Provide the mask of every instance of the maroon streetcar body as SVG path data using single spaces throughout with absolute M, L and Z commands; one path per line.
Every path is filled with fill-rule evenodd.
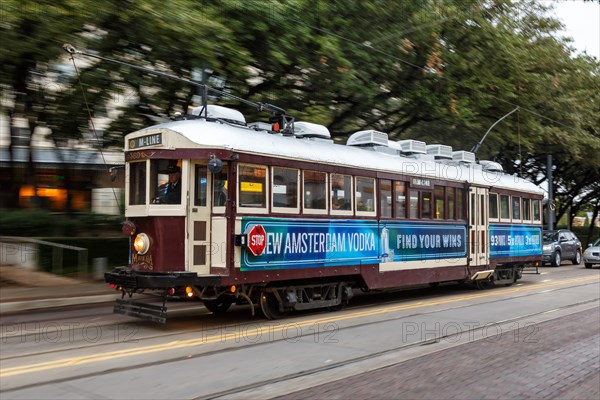
M 511 284 L 521 277 L 523 267 L 541 262 L 541 203 L 543 191 L 522 179 L 505 174 L 497 163 L 475 160 L 474 154 L 416 141 L 392 142 L 383 132 L 363 131 L 351 135 L 346 145 L 334 144 L 324 126 L 297 121 L 284 135 L 260 124 L 248 124 L 238 111 L 208 105 L 208 114 L 151 127 L 126 136 L 126 233 L 132 235 L 130 265 L 105 274 L 106 280 L 128 295 L 151 290 L 163 295 L 163 307 L 152 307 L 126 299 L 118 301 L 114 312 L 166 322 L 166 302 L 171 294 L 200 299 L 211 312 L 225 312 L 233 303 L 259 307 L 267 318 L 279 318 L 292 311 L 319 308 L 337 309 L 349 302 L 355 289 L 370 290 L 446 282 L 468 282 L 483 288 L 495 284 Z

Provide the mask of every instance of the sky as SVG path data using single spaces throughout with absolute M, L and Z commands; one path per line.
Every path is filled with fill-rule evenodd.
M 553 3 L 555 8 L 554 15 L 564 23 L 566 29 L 563 33 L 563 36 L 568 36 L 574 39 L 572 46 L 576 48 L 577 53 L 581 53 L 584 51 L 600 60 L 600 5 L 598 1 L 590 2 L 583 2 L 583 0 L 538 0 Z

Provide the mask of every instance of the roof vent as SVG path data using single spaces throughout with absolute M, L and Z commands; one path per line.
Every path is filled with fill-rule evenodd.
M 217 119 L 244 125 L 246 124 L 245 118 L 242 113 L 236 110 L 216 105 L 207 105 L 207 117 L 211 119 Z M 197 116 L 201 116 L 201 112 L 203 108 L 202 106 L 192 108 L 190 114 Z
M 493 161 L 486 160 L 482 160 L 478 162 L 482 167 L 484 170 L 496 172 L 504 172 L 502 165 L 500 163 Z
M 318 124 L 307 122 L 294 122 L 294 135 L 298 137 L 314 137 L 319 138 L 330 139 L 331 137 L 330 133 L 327 127 Z
M 427 154 L 427 150 L 426 143 L 422 141 L 414 140 L 402 140 L 397 142 L 400 146 L 401 150 L 400 151 L 404 154 Z
M 371 145 L 388 146 L 388 135 L 385 133 L 373 130 L 357 131 L 349 137 L 346 144 L 350 146 L 358 146 Z
M 465 151 L 456 151 L 452 152 L 452 160 L 458 162 L 470 163 L 474 163 L 476 161 L 475 154 L 471 152 Z
M 453 153 L 451 146 L 436 144 L 426 146 L 427 154 L 432 155 L 437 159 L 453 159 Z

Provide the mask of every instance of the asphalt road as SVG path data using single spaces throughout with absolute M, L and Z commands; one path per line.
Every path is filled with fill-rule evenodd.
M 299 314 L 281 321 L 269 321 L 250 316 L 247 307 L 238 307 L 221 317 L 212 316 L 203 308 L 184 302 L 172 306 L 169 324 L 163 326 L 111 314 L 108 305 L 0 317 L 0 390 L 2 399 L 45 398 L 121 398 L 125 399 L 200 398 L 343 398 L 542 398 L 597 398 L 600 350 L 600 323 L 598 319 L 600 300 L 600 270 L 565 265 L 560 268 L 543 268 L 541 275 L 527 274 L 517 285 L 480 291 L 465 287 L 451 286 L 357 296 L 350 307 L 340 312 L 316 312 Z

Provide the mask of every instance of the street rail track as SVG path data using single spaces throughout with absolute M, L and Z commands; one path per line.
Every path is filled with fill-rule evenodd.
M 381 315 L 395 311 L 408 310 L 484 298 L 509 293 L 518 294 L 507 298 L 492 298 L 484 302 L 478 302 L 479 305 L 500 302 L 533 296 L 550 291 L 558 291 L 574 287 L 596 284 L 599 278 L 589 277 L 541 283 L 533 286 L 515 287 L 450 298 L 436 298 L 405 304 L 400 304 L 390 307 L 373 307 L 373 305 L 362 305 L 350 308 L 346 312 L 326 317 L 318 314 L 316 319 L 304 321 L 300 318 L 290 318 L 287 322 L 301 326 L 311 323 L 323 323 L 357 319 L 363 316 Z M 119 358 L 160 351 L 170 348 L 175 344 L 180 347 L 193 347 L 218 341 L 232 341 L 232 337 L 217 335 L 219 338 L 207 337 L 203 339 L 178 340 L 160 345 L 143 346 L 133 349 L 99 353 L 93 356 L 75 357 L 43 363 L 4 368 L 0 372 L 0 377 L 6 377 L 89 363 L 114 358 Z M 431 339 L 414 343 L 406 344 L 365 356 L 349 359 L 318 368 L 314 368 L 268 380 L 238 387 L 212 394 L 210 398 L 225 396 L 255 388 L 267 384 L 279 382 L 378 357 L 385 354 L 409 348 L 431 344 Z M 128 370 L 181 361 L 182 357 L 178 356 L 159 360 L 132 364 L 125 367 L 77 374 L 60 378 L 2 389 L 4 393 L 51 384 L 61 383 Z M 361 322 L 339 327 L 339 330 L 355 329 L 363 326 L 381 324 L 386 322 L 469 307 L 474 304 L 455 304 L 451 306 L 371 321 Z M 92 347 L 100 349 L 112 343 L 99 343 L 59 350 L 7 357 L 1 360 L 6 361 L 26 357 L 33 357 Z M 141 338 L 137 342 L 177 336 L 183 333 L 188 334 L 200 333 L 207 330 L 207 326 L 199 329 L 171 332 Z M 238 350 L 239 347 L 229 347 L 191 354 L 186 357 L 195 359 Z M 550 312 L 546 310 L 541 312 L 518 316 L 513 318 L 488 324 L 490 326 L 503 324 Z M 577 306 L 598 302 L 597 298 L 560 307 L 564 310 Z M 273 341 L 269 340 L 255 343 L 245 343 L 244 347 L 262 346 Z M 468 333 L 482 328 L 478 327 L 471 329 L 466 329 L 452 334 Z M 256 326 L 256 329 L 264 329 L 264 326 Z M 279 342 L 285 338 L 272 339 Z M 527 292 L 528 289 L 537 289 L 533 292 Z M 306 333 L 299 337 L 307 336 L 312 333 Z M 435 341 L 444 339 L 443 335 Z M 236 324 L 230 324 L 226 326 L 236 326 Z

